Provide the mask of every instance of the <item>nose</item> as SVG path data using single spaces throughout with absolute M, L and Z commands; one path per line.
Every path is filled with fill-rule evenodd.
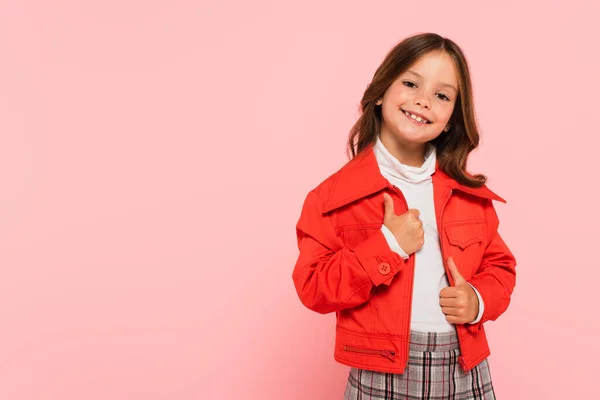
M 422 92 L 424 91 L 419 91 L 419 92 L 415 98 L 415 104 L 416 104 L 426 109 L 430 109 L 430 102 L 426 95 Z
M 429 109 L 429 103 L 425 100 L 420 100 L 416 101 L 416 104 L 422 107 L 422 108 Z

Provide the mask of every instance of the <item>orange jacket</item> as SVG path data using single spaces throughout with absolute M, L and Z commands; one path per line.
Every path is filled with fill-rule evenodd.
M 389 193 L 393 197 L 396 215 L 409 210 L 404 195 L 381 175 L 373 150 L 369 147 L 308 194 L 296 227 L 299 253 L 293 273 L 293 280 L 300 300 L 308 308 L 320 313 L 336 312 L 337 320 L 334 356 L 337 361 L 348 366 L 383 372 L 403 373 L 407 364 L 408 354 L 415 254 L 404 260 L 390 249 L 381 230 L 384 211 L 383 192 Z M 486 187 L 472 188 L 459 184 L 437 167 L 432 176 L 436 217 L 444 263 L 451 255 L 463 277 L 478 290 L 484 303 L 482 319 L 476 324 L 456 325 L 461 351 L 459 362 L 466 372 L 490 355 L 483 323 L 497 318 L 507 309 L 515 283 L 515 259 L 497 231 L 499 221 L 491 200 L 505 201 Z M 453 278 L 445 265 L 449 283 L 453 286 Z

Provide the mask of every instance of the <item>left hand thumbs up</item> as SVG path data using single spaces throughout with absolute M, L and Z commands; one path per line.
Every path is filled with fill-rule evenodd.
M 442 311 L 446 316 L 447 321 L 454 324 L 460 324 L 469 323 L 476 319 L 479 311 L 479 302 L 476 294 L 472 287 L 460 273 L 452 257 L 447 260 L 448 268 L 454 281 L 454 285 L 443 288 L 440 292 L 440 304 Z

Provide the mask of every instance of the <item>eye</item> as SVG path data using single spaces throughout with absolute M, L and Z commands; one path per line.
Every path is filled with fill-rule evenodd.
M 445 101 L 450 101 L 449 97 L 445 95 L 440 93 L 439 95 L 441 95 L 437 98 L 440 98 Z
M 416 84 L 412 83 L 414 82 L 409 81 L 405 81 L 402 83 L 406 86 L 411 87 L 416 87 Z

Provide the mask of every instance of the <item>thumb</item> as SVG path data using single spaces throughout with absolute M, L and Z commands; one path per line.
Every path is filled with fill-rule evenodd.
M 390 195 L 386 193 L 383 194 L 384 198 L 384 216 L 388 218 L 391 217 L 395 216 L 393 199 L 392 199 Z
M 467 283 L 466 279 L 461 275 L 452 257 L 449 257 L 447 261 L 448 263 L 448 267 L 452 276 L 454 280 L 454 286 L 456 286 Z

